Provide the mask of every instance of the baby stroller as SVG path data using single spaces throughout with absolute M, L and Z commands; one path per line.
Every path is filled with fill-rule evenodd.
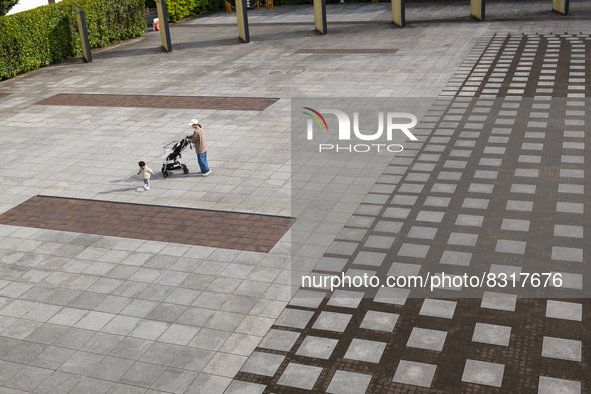
M 189 170 L 186 165 L 182 164 L 177 160 L 181 158 L 181 154 L 190 144 L 187 137 L 185 138 L 178 142 L 174 141 L 164 146 L 165 149 L 173 143 L 175 144 L 171 147 L 173 148 L 168 148 L 166 152 L 162 157 L 163 161 L 162 170 L 161 170 L 165 178 L 169 176 L 169 171 L 173 171 L 177 170 L 182 169 L 184 174 L 188 174 Z

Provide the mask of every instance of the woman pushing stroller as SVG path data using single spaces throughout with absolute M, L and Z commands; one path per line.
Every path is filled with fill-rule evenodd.
M 207 144 L 204 137 L 202 126 L 199 124 L 197 119 L 192 119 L 189 125 L 193 127 L 194 131 L 192 135 L 187 135 L 188 142 L 194 144 L 197 155 L 198 162 L 202 173 L 205 177 L 211 174 L 211 171 L 208 166 L 207 157 Z

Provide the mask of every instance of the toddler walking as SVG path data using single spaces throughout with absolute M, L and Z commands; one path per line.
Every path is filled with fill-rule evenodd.
M 141 172 L 144 185 L 144 190 L 149 190 L 150 186 L 150 176 L 155 174 L 154 173 L 151 169 L 146 166 L 144 161 L 141 161 L 137 164 L 139 164 L 140 170 L 137 174 L 139 175 Z

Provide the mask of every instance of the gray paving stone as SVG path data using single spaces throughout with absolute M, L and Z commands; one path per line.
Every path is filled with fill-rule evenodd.
M 360 251 L 354 261 L 354 264 L 373 266 L 380 266 L 385 258 L 387 253 L 368 252 L 364 251 Z
M 438 223 L 442 221 L 444 214 L 443 212 L 427 211 L 420 211 L 416 219 L 418 221 L 422 221 Z
M 487 209 L 488 207 L 489 200 L 488 199 L 466 198 L 465 197 L 462 207 L 465 208 L 483 209 Z
M 496 387 L 502 387 L 503 376 L 504 374 L 505 365 L 468 359 L 466 363 L 462 377 L 462 381 L 472 383 Z
M 475 246 L 478 238 L 478 234 L 472 234 L 460 233 L 452 232 L 448 240 L 448 244 L 455 245 L 471 246 Z
M 305 328 L 308 323 L 314 314 L 314 312 L 306 311 L 299 310 L 295 309 L 286 308 L 277 319 L 274 325 L 280 326 L 296 328 Z
M 154 342 L 145 353 L 141 356 L 139 360 L 145 362 L 167 366 L 175 360 L 184 347 L 179 345 L 167 343 Z
M 148 388 L 151 387 L 164 371 L 166 367 L 141 362 L 137 361 L 119 380 L 119 382 L 130 385 Z
M 482 323 L 476 323 L 472 340 L 473 342 L 477 342 L 496 345 L 505 346 L 509 346 L 511 335 L 511 327 L 501 326 Z
M 259 345 L 259 347 L 269 349 L 284 351 L 289 351 L 293 346 L 300 335 L 298 332 L 279 330 L 275 329 L 271 329 L 263 339 Z
M 499 293 L 487 292 L 485 291 L 482 299 L 481 306 L 482 308 L 493 309 L 508 311 L 515 311 L 517 297 L 511 294 Z
M 437 367 L 434 365 L 403 360 L 401 360 L 395 373 L 393 380 L 394 382 L 423 387 L 431 387 L 434 375 Z
M 582 357 L 582 342 L 578 340 L 574 340 L 544 336 L 542 348 L 542 356 L 551 358 L 574 361 L 580 362 Z
M 361 324 L 360 323 L 360 328 L 369 329 L 379 331 L 391 332 L 393 331 L 399 317 L 398 314 L 389 313 L 374 311 L 367 311 L 367 312 Z
M 285 358 L 285 356 L 278 355 L 266 353 L 256 352 L 255 350 L 240 370 L 243 372 L 251 373 L 265 376 L 273 376 L 276 372 Z
M 345 331 L 352 317 L 352 315 L 340 313 L 322 311 L 311 328 L 322 330 L 341 332 Z
M 184 393 L 186 390 L 192 383 L 199 374 L 195 372 L 172 368 L 167 368 L 154 383 L 152 386 L 152 390 L 162 390 L 163 392 Z
M 390 304 L 399 305 L 404 305 L 408 297 L 410 290 L 406 289 L 385 287 L 379 289 L 374 298 L 375 302 Z
M 326 391 L 327 393 L 342 394 L 352 394 L 365 393 L 372 379 L 372 375 L 337 370 L 334 375 Z
M 314 386 L 322 370 L 320 367 L 309 366 L 293 363 L 289 363 L 277 383 L 277 384 L 285 386 L 311 390 Z
M 437 228 L 427 227 L 417 226 L 413 226 L 410 230 L 408 234 L 408 237 L 412 238 L 427 239 L 434 239 L 435 236 L 437 232 Z
M 89 373 L 104 357 L 103 355 L 94 354 L 88 352 L 78 351 L 67 360 L 59 369 L 60 371 L 70 373 L 81 375 L 85 375 Z
M 522 241 L 517 241 L 498 239 L 495 249 L 495 252 L 501 252 L 506 253 L 519 254 L 523 255 L 526 251 L 526 247 L 527 243 Z
M 578 321 L 582 321 L 582 304 L 576 303 L 566 302 L 560 301 L 548 300 L 546 310 L 546 317 L 569 320 Z
M 387 344 L 382 342 L 373 341 L 354 338 L 351 342 L 344 357 L 350 359 L 362 361 L 375 363 L 379 363 L 385 348 Z
M 102 360 L 89 372 L 88 376 L 103 380 L 114 381 L 118 381 L 134 363 L 134 361 L 126 359 L 111 357 L 107 356 Z
M 234 380 L 229 386 L 225 393 L 228 394 L 262 394 L 267 387 L 264 385 Z
M 452 319 L 454 314 L 457 303 L 453 301 L 448 301 L 432 299 L 425 299 L 419 312 L 419 315 L 435 317 L 439 317 L 448 319 Z
M 410 336 L 407 342 L 406 346 L 416 348 L 418 348 L 436 351 L 442 351 L 447 336 L 447 332 L 444 331 L 425 329 L 415 327 L 412 331 Z
M 31 365 L 49 369 L 56 370 L 75 353 L 75 350 L 62 348 L 60 347 L 49 346 L 42 352 L 33 360 L 31 361 Z
M 3 384 L 4 387 L 11 388 L 18 390 L 21 390 L 25 392 L 32 392 L 37 387 L 46 379 L 52 374 L 52 370 L 30 366 L 26 366 L 18 372 L 9 380 Z
M 441 258 L 439 262 L 442 264 L 446 264 L 464 266 L 469 266 L 472 258 L 472 253 L 465 252 L 449 251 L 444 251 Z
M 199 372 L 201 372 L 211 360 L 215 354 L 215 352 L 211 350 L 200 349 L 196 348 L 187 347 L 182 350 L 170 365 L 172 367 Z M 171 348 L 170 356 L 172 357 L 173 353 L 179 348 L 174 348 L 173 352 Z M 142 357 L 143 360 L 149 361 L 149 359 Z M 161 365 L 164 365 L 164 361 L 160 361 Z
M 551 258 L 554 260 L 570 261 L 577 262 L 583 262 L 583 249 L 579 248 L 573 248 L 553 246 L 552 249 L 552 254 Z
M 581 382 L 563 379 L 555 378 L 544 376 L 540 376 L 538 390 L 538 394 L 552 394 L 556 393 L 571 394 L 582 394 L 581 388 L 582 388 Z

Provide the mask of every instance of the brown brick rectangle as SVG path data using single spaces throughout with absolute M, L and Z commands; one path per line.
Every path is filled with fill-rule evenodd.
M 369 48 L 363 49 L 357 49 L 337 48 L 329 49 L 325 48 L 321 49 L 308 49 L 302 48 L 294 53 L 301 54 L 394 54 L 399 50 L 394 48 L 370 49 Z
M 288 217 L 173 207 L 66 198 L 42 196 L 37 196 L 29 199 L 0 216 L 0 224 L 130 238 L 194 245 L 261 252 L 268 253 L 291 226 L 292 219 Z
M 278 98 L 234 97 L 192 96 L 167 96 L 145 95 L 125 95 L 103 94 L 58 94 L 35 103 L 35 105 L 78 106 L 119 107 L 152 108 L 181 109 L 214 110 L 262 111 L 278 101 Z

